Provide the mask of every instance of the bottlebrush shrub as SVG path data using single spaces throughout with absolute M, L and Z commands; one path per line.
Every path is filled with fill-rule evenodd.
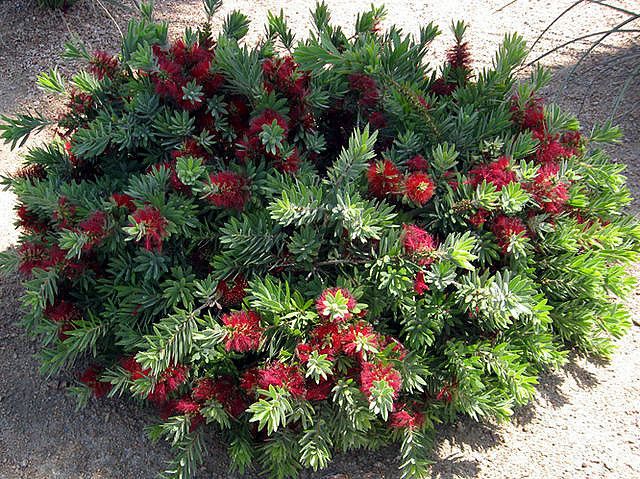
M 69 44 L 66 55 L 87 60 L 88 69 L 66 80 L 54 70 L 39 76 L 40 87 L 63 94 L 69 108 L 54 121 L 31 113 L 3 119 L 2 136 L 14 146 L 25 141 L 31 131 L 54 125 L 56 140 L 28 151 L 25 167 L 4 181 L 18 195 L 19 246 L 3 256 L 25 276 L 25 326 L 43 339 L 42 370 L 49 375 L 92 359 L 73 389 L 80 399 L 127 394 L 157 408 L 163 421 L 150 429 L 153 439 L 166 438 L 177 451 L 168 475 L 190 478 L 205 455 L 203 436 L 215 430 L 228 442 L 232 466 L 242 471 L 254 463 L 271 478 L 295 477 L 301 468 L 324 469 L 335 452 L 399 442 L 403 477 L 427 477 L 434 426 L 464 413 L 474 418 L 508 418 L 515 407 L 531 400 L 539 371 L 563 363 L 570 348 L 606 357 L 630 323 L 617 299 L 633 287 L 624 266 L 638 257 L 640 229 L 621 209 L 631 201 L 619 166 L 597 144 L 618 138 L 618 130 L 606 125 L 583 135 L 575 118 L 540 100 L 538 90 L 549 81 L 548 73 L 536 68 L 530 80 L 516 85 L 514 73 L 528 53 L 521 36 L 506 35 L 491 68 L 473 74 L 462 22 L 453 26 L 455 41 L 442 68 L 432 71 L 424 60 L 439 29 L 429 23 L 415 40 L 395 27 L 381 31 L 382 8 L 360 14 L 352 35 L 331 24 L 325 4 L 312 11 L 315 29 L 308 40 L 296 42 L 282 15 L 269 15 L 266 38 L 254 48 L 239 45 L 249 23 L 241 12 L 231 12 L 215 39 L 208 24 L 169 43 L 166 24 L 152 22 L 150 7 L 142 6 L 142 19 L 131 22 L 117 57 Z M 205 4 L 210 21 L 219 2 Z

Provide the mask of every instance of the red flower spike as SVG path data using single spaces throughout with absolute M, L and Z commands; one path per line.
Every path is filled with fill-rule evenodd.
M 413 171 L 426 171 L 429 166 L 427 160 L 421 155 L 419 154 L 412 157 L 407 163 L 408 168 Z
M 394 398 L 396 398 L 400 390 L 402 383 L 400 373 L 391 366 L 385 366 L 379 363 L 364 362 L 360 376 L 361 390 L 369 399 L 371 395 L 371 390 L 374 386 L 374 383 L 380 381 L 385 381 L 394 391 Z
M 262 389 L 269 389 L 270 385 L 281 387 L 288 391 L 292 396 L 297 398 L 304 397 L 306 392 L 305 381 L 299 369 L 293 365 L 286 365 L 279 361 L 275 361 L 269 366 L 259 371 L 257 386 Z
M 94 397 L 100 398 L 106 395 L 112 388 L 112 384 L 105 382 L 99 380 L 98 376 L 102 373 L 103 369 L 96 365 L 90 365 L 79 378 L 79 381 L 86 385 L 92 390 Z
M 224 306 L 233 306 L 241 303 L 246 295 L 246 288 L 248 287 L 248 283 L 242 275 L 238 275 L 231 284 L 228 280 L 222 280 L 218 283 L 217 290 L 220 298 L 219 301 Z
M 246 186 L 246 180 L 238 174 L 228 171 L 224 171 L 210 176 L 210 180 L 213 191 L 206 196 L 206 199 L 216 206 L 221 208 L 225 208 L 242 210 L 248 198 L 248 192 Z
M 325 289 L 316 301 L 316 309 L 321 318 L 342 321 L 352 318 L 357 308 L 357 301 L 349 291 L 345 288 L 334 287 Z
M 419 429 L 424 423 L 424 415 L 420 412 L 407 410 L 403 404 L 399 409 L 391 413 L 389 423 L 389 427 L 396 429 Z
M 414 290 L 418 295 L 422 295 L 427 291 L 429 290 L 429 287 L 425 281 L 425 279 L 424 272 L 420 271 L 416 274 L 416 278 L 414 280 Z
M 437 248 L 437 244 L 434 238 L 426 231 L 414 225 L 403 224 L 403 246 L 406 253 L 416 259 L 421 266 L 430 266 L 435 260 L 435 253 Z
M 473 226 L 477 228 L 481 227 L 488 219 L 490 217 L 491 213 L 485 209 L 479 208 L 478 211 L 469 217 L 468 222 Z
M 483 165 L 479 165 L 469 171 L 470 178 L 469 183 L 475 187 L 485 181 L 494 185 L 499 192 L 502 188 L 512 182 L 516 181 L 516 175 L 514 171 L 510 170 L 510 161 L 508 157 L 503 156 L 491 163 Z
M 131 196 L 123 193 L 113 193 L 111 197 L 116 204 L 120 208 L 126 208 L 130 212 L 136 211 L 136 207 Z
M 374 108 L 378 102 L 380 97 L 376 81 L 369 76 L 359 73 L 349 75 L 348 77 L 350 88 L 358 93 L 359 97 L 358 103 L 363 107 L 368 108 Z
M 350 325 L 346 330 L 342 332 L 342 349 L 346 355 L 357 357 L 359 359 L 366 359 L 368 355 L 375 354 L 381 350 L 381 338 L 371 325 L 365 322 L 361 321 L 353 325 Z
M 521 233 L 526 232 L 527 229 L 521 219 L 516 217 L 509 217 L 504 215 L 500 215 L 494 219 L 491 230 L 497 238 L 497 242 L 504 254 L 506 254 L 513 238 Z
M 397 167 L 392 161 L 387 159 L 375 162 L 371 162 L 367 172 L 367 177 L 369 185 L 369 191 L 375 196 L 382 199 L 389 195 L 395 195 L 400 194 L 402 178 L 400 172 Z
M 152 206 L 147 206 L 141 209 L 137 209 L 131 216 L 134 223 L 143 227 L 144 245 L 146 250 L 153 251 L 161 251 L 163 240 L 167 238 L 169 234 L 167 230 L 168 222 L 162 215 L 158 209 Z
M 257 350 L 264 330 L 260 325 L 260 318 L 258 314 L 252 311 L 240 311 L 229 314 L 222 315 L 222 321 L 227 329 L 227 339 L 225 345 L 227 351 L 245 352 Z
M 423 206 L 433 197 L 435 186 L 432 180 L 426 173 L 420 172 L 413 172 L 405 179 L 405 191 L 407 196 L 411 201 L 419 206 Z
M 89 71 L 99 79 L 102 80 L 104 77 L 113 78 L 118 70 L 118 62 L 117 58 L 110 55 L 103 51 L 95 51 L 89 62 Z

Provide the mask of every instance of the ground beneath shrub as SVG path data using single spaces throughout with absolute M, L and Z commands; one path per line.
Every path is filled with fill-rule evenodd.
M 465 420 L 441 429 L 433 468 L 434 478 L 640 478 L 640 328 L 634 326 L 609 364 L 597 364 L 575 357 L 565 369 L 542 376 L 535 403 L 519 411 L 513 423 L 495 428 Z M 170 456 L 164 444 L 150 445 L 142 429 L 155 419 L 133 403 L 114 399 L 92 404 L 76 413 L 73 401 L 64 395 L 65 378 L 46 379 L 38 375 L 37 345 L 25 338 L 16 323 L 20 320 L 18 277 L 0 279 L 0 479 L 152 478 Z M 55 113 L 57 103 L 37 90 L 33 84 L 36 73 L 56 64 L 63 42 L 75 33 L 93 48 L 115 49 L 119 35 L 116 27 L 101 5 L 107 5 L 112 16 L 123 29 L 129 14 L 125 9 L 112 7 L 110 1 L 84 0 L 64 15 L 38 10 L 34 0 L 0 0 L 0 115 L 35 108 Z M 413 1 L 387 1 L 390 20 L 413 32 L 432 19 L 444 28 L 454 19 L 465 19 L 471 23 L 468 39 L 478 67 L 488 64 L 504 32 L 521 31 L 530 41 L 572 1 Z M 562 90 L 560 82 L 546 94 L 578 115 L 586 127 L 605 118 L 632 65 L 625 57 L 640 50 L 638 41 L 621 35 L 612 37 Z M 336 458 L 327 471 L 301 476 L 308 478 L 359 479 L 399 478 L 395 447 L 376 452 L 358 452 Z M 615 157 L 629 165 L 628 175 L 634 196 L 640 199 L 640 82 L 634 84 L 616 116 L 626 135 L 626 143 L 611 150 Z M 620 15 L 593 4 L 580 6 L 569 20 L 560 22 L 535 48 L 538 53 L 579 35 L 613 26 Z M 259 37 L 267 11 L 286 7 L 291 25 L 300 36 L 308 27 L 307 1 L 227 0 L 223 14 L 238 8 L 258 21 L 250 33 L 252 39 Z M 172 35 L 185 26 L 197 24 L 203 18 L 199 0 L 157 1 L 159 16 L 172 21 Z M 13 195 L 0 191 L 0 251 L 16 242 L 17 234 L 13 226 Z M 544 60 L 560 79 L 566 78 L 585 46 L 578 44 Z M 230 478 L 224 449 L 212 439 L 209 458 L 200 477 Z M 329 1 L 335 21 L 348 27 L 358 11 L 368 8 L 370 0 Z M 14 170 L 19 163 L 19 156 L 0 146 L 0 173 Z M 434 43 L 434 53 L 441 55 L 452 38 L 448 34 Z M 640 316 L 640 291 L 628 301 L 635 319 Z M 636 0 L 614 2 L 629 8 L 638 5 Z M 46 139 L 46 132 L 30 140 L 30 144 Z M 60 64 L 65 72 L 74 69 L 72 64 Z

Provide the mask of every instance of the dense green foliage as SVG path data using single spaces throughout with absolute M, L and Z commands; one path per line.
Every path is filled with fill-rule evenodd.
M 434 24 L 423 26 L 417 39 L 395 28 L 380 30 L 384 9 L 375 8 L 358 16 L 353 34 L 333 25 L 324 3 L 312 12 L 314 28 L 307 40 L 297 40 L 281 15 L 269 15 L 266 39 L 254 47 L 242 44 L 249 22 L 241 12 L 230 13 L 217 37 L 209 24 L 220 2 L 206 0 L 208 23 L 170 44 L 167 25 L 153 21 L 151 7 L 141 5 L 141 19 L 131 21 L 117 57 L 69 43 L 66 56 L 88 61 L 88 70 L 64 79 L 55 69 L 38 77 L 39 87 L 65 97 L 69 110 L 55 121 L 33 113 L 1 118 L 0 136 L 14 146 L 22 145 L 33 130 L 55 127 L 55 140 L 26 152 L 25 167 L 3 181 L 19 198 L 20 247 L 2 255 L 4 268 L 15 267 L 24 275 L 25 328 L 43 340 L 42 369 L 48 375 L 93 361 L 72 389 L 82 403 L 94 396 L 125 394 L 157 406 L 164 420 L 149 430 L 153 439 L 166 438 L 177 451 L 168 476 L 190 478 L 205 454 L 203 436 L 215 430 L 228 444 L 232 465 L 240 471 L 256 466 L 271 478 L 295 477 L 302 468 L 324 469 L 335 452 L 399 442 L 403 478 L 427 478 L 434 427 L 461 414 L 503 420 L 532 398 L 540 371 L 563 363 L 570 348 L 606 357 L 629 325 L 628 314 L 617 300 L 634 286 L 624 267 L 638 256 L 640 229 L 622 210 L 630 201 L 621 165 L 612 162 L 598 144 L 618 140 L 619 132 L 608 124 L 582 136 L 576 118 L 540 101 L 536 93 L 551 79 L 545 70 L 535 69 L 530 80 L 517 84 L 514 74 L 528 53 L 522 37 L 507 34 L 490 68 L 473 73 L 462 23 L 453 24 L 454 43 L 442 68 L 431 70 L 426 61 L 430 43 L 440 32 Z

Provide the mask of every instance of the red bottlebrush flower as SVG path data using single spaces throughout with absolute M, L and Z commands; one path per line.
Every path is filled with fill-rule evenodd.
M 418 295 L 422 295 L 427 291 L 429 290 L 429 287 L 425 281 L 425 279 L 424 272 L 420 271 L 416 274 L 416 278 L 414 280 L 414 290 Z
M 220 297 L 220 303 L 224 306 L 232 306 L 241 303 L 246 295 L 246 288 L 248 287 L 248 283 L 242 275 L 238 275 L 231 283 L 226 280 L 221 280 L 217 287 L 217 291 Z
M 418 260 L 418 264 L 422 266 L 428 266 L 432 264 L 435 259 L 435 252 L 437 248 L 437 241 L 428 232 L 414 225 L 403 224 L 403 246 L 407 254 Z
M 444 77 L 439 77 L 432 83 L 430 87 L 430 91 L 436 95 L 441 96 L 447 96 L 452 94 L 455 90 L 457 85 L 454 83 L 449 83 Z
M 207 195 L 207 199 L 216 206 L 222 208 L 230 208 L 242 210 L 248 198 L 248 194 L 246 180 L 238 174 L 228 171 L 223 171 L 209 176 L 213 191 Z
M 315 381 L 307 381 L 306 386 L 307 390 L 305 398 L 309 401 L 321 401 L 326 400 L 329 396 L 334 385 L 334 383 L 330 378 L 325 380 L 321 380 L 319 383 L 315 383 Z
M 31 231 L 35 233 L 41 233 L 47 230 L 48 226 L 47 223 L 41 220 L 24 205 L 21 205 L 18 209 L 16 213 L 19 221 L 19 226 L 23 228 L 28 231 Z
M 432 180 L 426 173 L 420 172 L 411 173 L 406 179 L 404 187 L 407 197 L 414 203 L 420 206 L 425 204 L 433 197 L 435 186 Z
M 213 380 L 209 378 L 205 378 L 198 381 L 192 392 L 192 396 L 196 401 L 201 402 L 205 402 L 215 397 L 216 391 L 215 384 Z
M 105 77 L 113 78 L 118 68 L 118 62 L 117 58 L 110 55 L 103 51 L 95 51 L 89 62 L 89 71 L 101 80 Z
M 426 171 L 429 166 L 427 160 L 421 155 L 419 154 L 412 157 L 407 163 L 408 168 L 413 171 Z
M 298 66 L 294 61 L 292 57 L 288 56 L 281 59 L 273 58 L 266 59 L 262 65 L 265 89 L 269 92 L 276 90 L 284 95 L 290 100 L 295 100 L 302 101 L 308 92 L 310 76 L 305 72 L 300 72 L 297 70 Z
M 257 350 L 264 330 L 260 325 L 260 318 L 258 314 L 252 311 L 240 311 L 229 314 L 222 315 L 222 322 L 227 328 L 227 339 L 225 345 L 227 351 L 245 352 Z
M 491 213 L 485 209 L 479 208 L 477 212 L 470 216 L 468 220 L 471 225 L 477 228 L 481 227 L 485 223 L 489 217 Z
M 377 84 L 375 80 L 368 76 L 360 73 L 350 74 L 348 77 L 350 88 L 359 93 L 359 104 L 364 107 L 369 108 L 375 107 L 379 100 L 380 95 L 379 94 Z
M 416 429 L 421 427 L 424 422 L 424 415 L 417 411 L 409 411 L 403 406 L 390 414 L 389 427 L 396 429 Z
M 25 166 L 14 172 L 12 176 L 17 179 L 24 179 L 28 181 L 33 184 L 37 181 L 45 179 L 47 175 L 46 169 L 40 164 L 30 164 Z
M 107 216 L 105 212 L 101 211 L 95 211 L 86 219 L 78 224 L 78 228 L 89 237 L 88 243 L 84 245 L 83 250 L 88 251 L 94 246 L 100 243 L 107 235 L 106 226 L 107 228 Z
M 191 415 L 199 413 L 200 409 L 200 404 L 189 397 L 185 396 L 176 401 L 173 406 L 175 411 L 181 414 Z
M 539 145 L 536 151 L 536 159 L 537 163 L 542 164 L 554 163 L 563 158 L 571 156 L 571 149 L 568 150 L 554 137 L 549 136 L 543 133 L 534 132 L 534 137 L 540 141 Z
M 298 171 L 300 163 L 300 159 L 297 148 L 295 146 L 292 151 L 287 157 L 276 162 L 274 166 L 280 171 L 284 173 L 294 173 Z
M 266 125 L 272 125 L 275 120 L 277 125 L 281 127 L 284 131 L 283 135 L 286 137 L 289 131 L 289 125 L 285 118 L 275 111 L 270 109 L 267 109 L 258 116 L 251 120 L 249 127 L 249 135 L 250 137 L 258 135 L 262 131 L 262 127 Z
M 75 221 L 75 217 L 77 209 L 75 205 L 71 204 L 69 200 L 66 196 L 62 196 L 58 198 L 58 203 L 57 210 L 53 214 L 53 219 L 58 225 L 59 229 L 68 229 L 72 227 Z
M 48 319 L 54 322 L 61 323 L 69 322 L 80 317 L 80 313 L 76 307 L 69 301 L 62 300 L 57 302 L 52 305 L 47 306 L 44 311 L 44 316 Z
M 510 162 L 509 158 L 505 156 L 502 156 L 495 161 L 491 163 L 477 166 L 469 171 L 470 178 L 469 182 L 473 187 L 477 186 L 483 182 L 492 183 L 499 192 L 504 186 L 516 181 L 516 175 L 514 171 L 510 170 Z
M 130 357 L 125 357 L 120 360 L 120 364 L 123 369 L 129 373 L 129 376 L 132 381 L 145 377 L 150 373 L 150 369 L 144 369 L 137 361 L 134 356 L 128 356 Z
M 93 392 L 94 397 L 100 398 L 106 395 L 112 388 L 112 384 L 105 382 L 99 380 L 98 376 L 102 372 L 102 368 L 96 365 L 90 365 L 79 378 L 79 381 L 89 387 Z
M 357 307 L 357 301 L 349 291 L 345 288 L 334 287 L 325 289 L 316 301 L 316 309 L 321 318 L 342 321 L 352 318 L 354 312 Z
M 513 121 L 523 130 L 528 130 L 536 132 L 543 133 L 546 131 L 543 103 L 541 99 L 537 98 L 531 98 L 526 102 L 523 110 L 520 109 L 518 105 L 518 97 L 514 96 L 511 109 Z
M 547 163 L 540 167 L 538 173 L 531 184 L 525 187 L 532 195 L 534 199 L 543 210 L 550 214 L 555 215 L 563 211 L 569 198 L 569 193 L 567 184 L 559 180 L 557 176 L 559 169 L 556 163 Z
M 240 387 L 244 390 L 246 394 L 250 396 L 255 393 L 255 389 L 257 388 L 260 375 L 260 370 L 257 368 L 252 368 L 243 372 L 240 378 Z
M 397 167 L 392 161 L 386 159 L 381 161 L 373 162 L 370 165 L 367 172 L 367 177 L 369 185 L 369 191 L 375 196 L 382 199 L 388 195 L 395 195 L 400 193 L 402 178 L 400 172 Z
M 302 363 L 306 363 L 308 361 L 311 354 L 314 349 L 311 344 L 307 343 L 301 343 L 296 346 L 296 354 Z
M 175 390 L 182 384 L 186 381 L 188 372 L 188 367 L 183 365 L 178 364 L 170 366 L 162 373 L 160 380 L 166 383 L 168 391 L 171 392 Z
M 402 382 L 400 373 L 391 366 L 385 366 L 379 363 L 364 362 L 360 376 L 361 390 L 369 399 L 371 396 L 371 391 L 377 381 L 385 381 L 394 391 L 393 397 L 396 398 L 401 388 Z
M 451 68 L 460 69 L 464 70 L 470 73 L 471 56 L 469 50 L 468 43 L 464 42 L 455 45 L 448 50 L 447 55 L 447 59 L 449 64 Z
M 361 359 L 366 358 L 368 352 L 375 354 L 380 350 L 381 344 L 381 338 L 371 325 L 361 321 L 353 325 L 350 325 L 346 330 L 342 332 L 342 349 L 344 353 L 350 356 L 356 356 Z
M 153 251 L 161 251 L 163 240 L 168 237 L 167 227 L 168 222 L 162 215 L 158 209 L 152 206 L 147 206 L 137 210 L 130 216 L 134 224 L 142 226 L 142 234 L 144 237 L 144 244 L 146 250 Z
M 196 140 L 189 138 L 182 145 L 179 150 L 174 150 L 171 154 L 172 159 L 176 160 L 181 157 L 185 157 L 188 156 L 206 159 L 208 155 L 206 151 L 198 144 Z
M 373 130 L 378 130 L 386 127 L 387 125 L 385 116 L 383 112 L 379 111 L 373 111 L 369 116 L 369 124 Z
M 577 156 L 582 151 L 586 144 L 586 140 L 582 136 L 580 132 L 576 131 L 568 131 L 561 135 L 560 141 L 565 148 L 566 156 Z
M 453 386 L 445 385 L 438 392 L 435 398 L 439 401 L 443 401 L 449 403 L 453 400 L 452 387 Z
M 189 196 L 192 194 L 191 188 L 183 183 L 178 176 L 176 168 L 177 162 L 175 161 L 170 162 L 165 162 L 159 163 L 150 167 L 148 171 L 158 172 L 163 167 L 169 174 L 169 183 L 172 188 L 177 192 L 179 192 Z
M 491 230 L 497 238 L 497 243 L 505 254 L 507 253 L 513 238 L 521 233 L 526 232 L 526 227 L 520 218 L 514 217 L 510 217 L 503 215 L 498 215 L 493 221 L 491 228 Z
M 66 259 L 66 252 L 55 245 L 48 247 L 38 244 L 28 242 L 24 242 L 19 248 L 20 262 L 19 271 L 24 274 L 30 275 L 35 267 L 46 271 L 52 268 L 64 263 Z
M 113 193 L 111 197 L 116 204 L 120 208 L 126 208 L 130 212 L 136 211 L 136 206 L 133 201 L 132 197 L 126 194 L 122 193 Z
M 304 379 L 299 369 L 293 365 L 286 365 L 279 361 L 275 361 L 269 366 L 259 371 L 258 382 L 258 387 L 267 390 L 271 386 L 281 387 L 286 390 L 294 397 L 304 397 L 306 391 Z

